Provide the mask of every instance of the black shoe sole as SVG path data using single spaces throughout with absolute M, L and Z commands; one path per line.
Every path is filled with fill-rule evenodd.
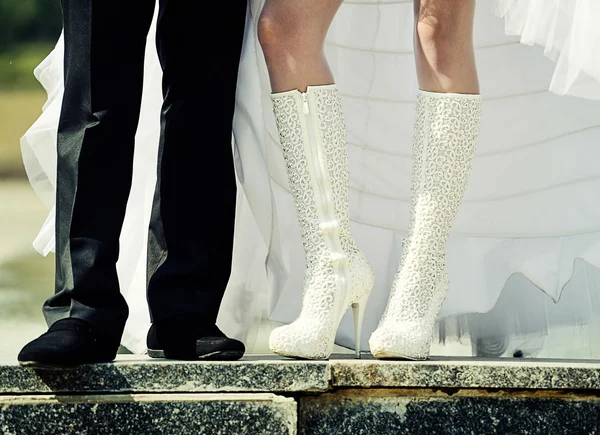
M 74 369 L 82 365 L 99 364 L 112 363 L 116 358 L 112 358 L 110 359 L 104 359 L 91 361 L 81 362 L 53 362 L 31 361 L 18 361 L 19 365 L 23 367 L 29 368 L 40 369 L 52 370 L 61 369 Z
M 216 361 L 235 361 L 241 359 L 245 355 L 243 351 L 228 350 L 224 351 L 217 351 L 201 355 L 181 356 L 168 351 L 152 349 L 148 349 L 148 356 L 152 358 L 170 359 L 179 360 L 193 360 Z

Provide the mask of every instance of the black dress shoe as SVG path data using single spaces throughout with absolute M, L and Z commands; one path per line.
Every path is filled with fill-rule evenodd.
M 197 321 L 197 315 L 185 315 L 179 317 L 152 324 L 147 337 L 148 355 L 153 358 L 165 358 L 181 360 L 194 360 L 231 361 L 240 359 L 246 350 L 243 343 L 237 340 L 229 338 L 218 329 L 214 324 L 204 325 Z
M 18 361 L 24 364 L 33 364 L 67 366 L 88 363 L 108 362 L 115 359 L 119 344 L 119 338 L 101 336 L 95 327 L 85 321 L 74 318 L 67 318 L 55 322 L 48 331 L 25 346 L 18 355 Z

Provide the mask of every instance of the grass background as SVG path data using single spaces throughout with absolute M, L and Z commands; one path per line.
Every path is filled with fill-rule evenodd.
M 46 100 L 46 93 L 33 75 L 33 70 L 48 54 L 52 50 L 53 46 L 49 44 L 29 44 L 5 53 L 0 53 L 0 177 L 13 176 L 25 176 L 21 158 L 20 139 L 30 126 L 41 114 L 43 105 Z

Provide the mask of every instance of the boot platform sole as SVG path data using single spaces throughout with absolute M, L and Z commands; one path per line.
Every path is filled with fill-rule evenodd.
M 165 350 L 152 349 L 148 349 L 148 356 L 152 358 L 170 359 L 183 360 L 194 360 L 217 361 L 232 361 L 239 360 L 244 355 L 244 351 L 237 351 L 233 350 L 227 351 L 217 351 L 201 355 L 199 355 L 182 358 L 164 351 Z
M 400 354 L 392 352 L 382 351 L 380 352 L 373 353 L 373 355 L 376 359 L 389 360 L 401 360 L 420 361 L 424 361 L 428 359 L 428 357 L 414 357 Z

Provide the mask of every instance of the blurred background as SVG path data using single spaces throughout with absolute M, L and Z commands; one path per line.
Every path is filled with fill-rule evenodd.
M 59 0 L 0 0 L 0 360 L 9 356 L 13 358 L 24 343 L 42 333 L 45 328 L 40 306 L 51 293 L 53 286 L 54 260 L 52 254 L 45 258 L 33 250 L 32 243 L 49 211 L 40 201 L 30 186 L 22 164 L 20 146 L 20 138 L 41 113 L 46 97 L 46 93 L 33 75 L 33 70 L 52 50 L 61 32 L 61 13 Z

